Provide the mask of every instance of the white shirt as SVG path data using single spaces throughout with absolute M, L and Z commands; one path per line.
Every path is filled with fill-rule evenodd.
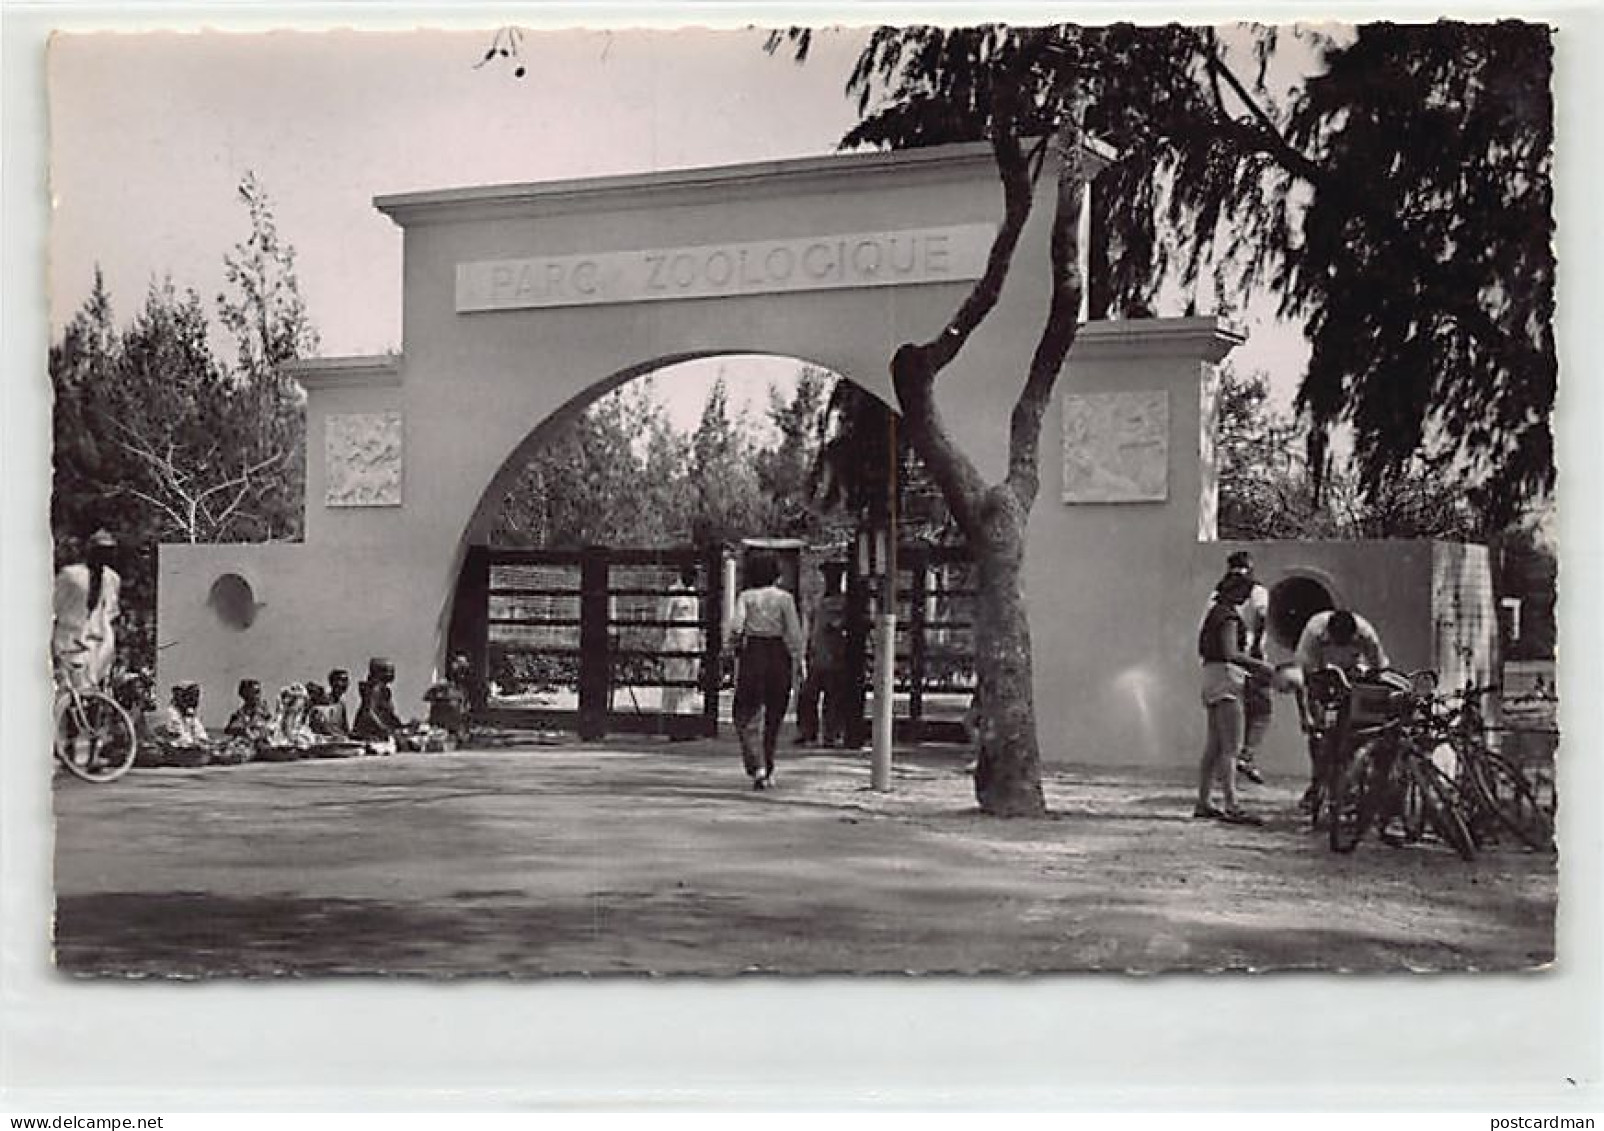
M 775 585 L 760 588 L 743 590 L 738 596 L 729 628 L 729 636 L 772 637 L 784 639 L 794 659 L 800 660 L 804 653 L 805 644 L 799 617 L 791 594 Z
M 1354 674 L 1362 661 L 1372 671 L 1390 666 L 1378 634 L 1369 622 L 1355 613 L 1356 631 L 1353 641 L 1346 645 L 1339 645 L 1328 638 L 1328 625 L 1333 612 L 1329 610 L 1315 614 L 1309 619 L 1299 639 L 1295 657 L 1298 665 L 1306 675 L 1327 666 L 1336 666 L 1350 676 Z

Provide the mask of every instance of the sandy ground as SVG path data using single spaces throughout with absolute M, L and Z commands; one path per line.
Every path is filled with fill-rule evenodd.
M 1300 969 L 1403 970 L 1525 969 L 1552 961 L 1557 883 L 1553 857 L 1501 848 L 1467 865 L 1438 844 L 1393 848 L 1371 840 L 1351 857 L 1333 856 L 1293 813 L 1299 783 L 1289 779 L 1247 789 L 1265 829 L 1192 821 L 1186 766 L 1165 773 L 1054 768 L 1046 783 L 1052 818 L 1004 823 L 978 815 L 960 757 L 930 750 L 900 756 L 892 793 L 869 792 L 866 759 L 842 753 L 785 750 L 776 791 L 750 792 L 731 743 L 643 743 L 625 748 L 566 746 L 193 770 L 139 770 L 109 787 L 57 779 L 57 963 L 72 973 L 122 975 L 697 973 Z

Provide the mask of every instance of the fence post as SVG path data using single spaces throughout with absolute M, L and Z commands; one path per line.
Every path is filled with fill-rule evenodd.
M 581 558 L 581 601 L 579 701 L 579 738 L 589 741 L 598 740 L 606 736 L 611 666 L 608 564 L 606 548 L 591 546 L 584 549 Z
M 916 743 L 923 740 L 923 692 L 926 676 L 925 636 L 927 623 L 926 612 L 930 555 L 926 547 L 909 547 L 904 554 L 911 577 L 908 599 L 910 605 L 908 625 L 909 643 L 908 677 L 909 681 L 909 740 Z
M 704 652 L 701 674 L 703 698 L 703 733 L 705 737 L 716 738 L 718 731 L 722 667 L 722 621 L 724 598 L 724 585 L 721 548 L 716 544 L 710 544 L 704 549 L 703 560 L 707 583 L 707 593 L 701 604 L 704 638 Z
M 868 657 L 869 609 L 868 583 L 855 553 L 848 553 L 846 588 L 846 632 L 845 651 L 849 684 L 846 690 L 847 733 L 845 737 L 849 748 L 859 749 L 872 738 L 863 716 L 867 695 L 866 665 Z

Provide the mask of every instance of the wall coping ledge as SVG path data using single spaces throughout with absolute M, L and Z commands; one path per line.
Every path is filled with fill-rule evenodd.
M 547 181 L 450 188 L 378 195 L 372 205 L 400 226 L 550 214 L 627 205 L 630 200 L 709 199 L 705 194 L 736 198 L 796 191 L 796 187 L 837 182 L 844 188 L 862 187 L 848 179 L 865 177 L 936 180 L 980 174 L 996 182 L 997 175 L 989 142 L 968 142 L 897 151 L 858 151 L 716 166 L 705 166 Z M 1084 147 L 1098 169 L 1118 160 L 1118 151 L 1095 138 L 1087 138 Z
M 830 180 L 865 173 L 887 175 L 917 172 L 955 173 L 984 163 L 989 168 L 993 160 L 988 143 L 967 143 L 905 151 L 851 153 L 526 183 L 451 188 L 375 196 L 373 205 L 403 228 L 418 223 L 470 220 L 499 215 L 521 215 L 564 210 L 580 205 L 640 196 L 692 191 L 733 193 L 760 185 L 777 187 L 800 181 Z
M 1178 318 L 1152 318 L 1087 322 L 1079 329 L 1071 354 L 1070 361 L 1145 356 L 1192 356 L 1211 363 L 1219 361 L 1247 339 L 1245 328 L 1219 316 Z
M 395 387 L 401 384 L 402 359 L 397 355 L 360 355 L 339 357 L 304 359 L 291 363 L 285 371 L 308 391 L 338 388 L 367 387 Z

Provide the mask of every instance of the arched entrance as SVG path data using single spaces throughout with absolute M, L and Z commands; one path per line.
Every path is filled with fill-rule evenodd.
M 713 734 L 730 672 L 720 657 L 723 620 L 739 582 L 743 551 L 767 542 L 779 547 L 789 587 L 807 615 L 821 595 L 815 568 L 826 555 L 844 565 L 857 516 L 846 507 L 827 512 L 815 504 L 809 481 L 821 442 L 843 406 L 862 402 L 845 388 L 852 380 L 796 358 L 713 353 L 660 366 L 636 366 L 598 382 L 530 431 L 493 476 L 466 526 L 447 644 L 479 674 L 479 712 L 490 723 L 522 729 L 575 730 L 588 738 L 618 732 L 688 737 Z
M 208 709 L 226 714 L 232 685 L 245 676 L 276 686 L 388 656 L 396 666 L 395 700 L 415 713 L 446 660 L 457 584 L 481 506 L 512 454 L 531 441 L 532 423 L 561 419 L 606 387 L 672 360 L 740 352 L 810 359 L 890 402 L 889 361 L 901 344 L 938 336 L 982 273 L 1002 206 L 990 147 L 980 144 L 517 186 L 492 186 L 381 197 L 375 202 L 404 232 L 403 343 L 398 355 L 311 361 L 295 371 L 308 393 L 305 543 L 162 548 L 158 601 L 161 681 L 206 680 Z M 1024 577 L 1031 603 L 1041 733 L 1066 736 L 1047 756 L 1115 761 L 1164 757 L 1190 743 L 1195 673 L 1183 646 L 1195 630 L 1195 602 L 1218 568 L 1197 552 L 1209 505 L 1199 454 L 1199 424 L 1210 368 L 1241 338 L 1211 317 L 1088 324 L 1080 332 L 1044 434 Z M 1005 473 L 1011 405 L 1026 375 L 1048 298 L 1052 175 L 1046 175 L 996 307 L 943 376 L 936 394 L 951 432 L 986 479 Z M 1134 666 L 1152 673 L 1146 705 L 1168 730 L 1137 751 L 1117 680 Z M 226 623 L 205 598 L 225 573 L 248 580 L 257 612 L 245 628 Z M 1138 442 L 1098 444 L 1099 421 L 1126 421 Z
M 880 562 L 860 559 L 859 542 L 868 535 L 881 547 L 883 517 L 859 510 L 870 497 L 883 501 L 884 449 L 895 414 L 868 411 L 852 380 L 799 360 L 715 354 L 716 367 L 698 359 L 596 383 L 587 407 L 572 403 L 535 427 L 492 479 L 467 526 L 446 645 L 476 673 L 476 707 L 487 723 L 524 730 L 574 730 L 588 738 L 610 733 L 652 733 L 679 738 L 713 734 L 728 709 L 730 665 L 721 663 L 722 626 L 753 552 L 778 556 L 783 586 L 796 595 L 806 625 L 833 624 L 843 635 L 820 639 L 816 651 L 829 660 L 804 699 L 808 719 L 822 694 L 835 724 L 824 738 L 855 745 L 868 739 L 871 604 L 883 600 Z M 899 456 L 898 631 L 894 715 L 899 733 L 909 738 L 962 740 L 973 688 L 972 575 L 935 486 L 911 451 Z

